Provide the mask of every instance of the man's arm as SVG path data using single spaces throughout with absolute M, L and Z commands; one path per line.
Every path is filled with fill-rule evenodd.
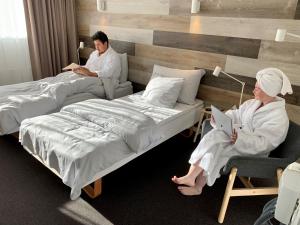
M 73 72 L 80 74 L 85 76 L 98 77 L 98 74 L 95 72 L 91 72 L 88 68 L 84 67 L 79 67 L 74 69 L 73 68 Z

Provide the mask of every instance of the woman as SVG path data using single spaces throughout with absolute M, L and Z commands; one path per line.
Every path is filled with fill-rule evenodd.
M 220 170 L 232 156 L 241 155 L 245 155 L 268 156 L 268 154 L 285 140 L 289 125 L 289 120 L 285 108 L 285 100 L 277 96 L 280 92 L 283 96 L 287 93 L 292 94 L 292 90 L 291 83 L 283 72 L 275 68 L 267 68 L 258 72 L 256 76 L 257 81 L 253 92 L 255 98 L 247 101 L 242 104 L 239 109 L 226 111 L 226 113 L 233 121 L 234 127 L 238 127 L 230 137 L 223 131 L 215 128 L 213 129 L 204 136 L 197 147 L 192 154 L 189 162 L 191 165 L 187 174 L 179 178 L 175 176 L 171 179 L 174 183 L 179 184 L 178 188 L 181 193 L 185 195 L 200 195 L 204 186 L 207 185 L 212 186 L 217 178 L 220 176 Z M 214 122 L 212 117 L 211 123 L 214 128 Z

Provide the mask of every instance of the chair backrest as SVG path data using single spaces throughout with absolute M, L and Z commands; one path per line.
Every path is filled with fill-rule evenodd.
M 282 158 L 287 158 L 292 160 L 290 161 L 294 161 L 297 160 L 300 156 L 300 125 L 298 125 L 295 123 L 290 121 L 290 123 L 288 133 L 285 141 L 279 146 L 274 150 L 272 151 L 270 155 L 271 157 Z

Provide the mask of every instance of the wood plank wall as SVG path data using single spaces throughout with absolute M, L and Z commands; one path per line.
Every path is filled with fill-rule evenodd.
M 107 33 L 111 41 L 111 45 L 119 52 L 127 52 L 129 56 L 129 79 L 134 83 L 136 88 L 143 88 L 149 81 L 154 64 L 184 69 L 205 68 L 207 72 L 200 85 L 198 97 L 206 101 L 225 107 L 238 103 L 240 86 L 224 76 L 217 78 L 211 76 L 212 71 L 216 65 L 223 67 L 225 71 L 246 82 L 245 99 L 252 97 L 252 92 L 255 82 L 255 75 L 258 70 L 267 67 L 277 67 L 285 72 L 292 82 L 295 94 L 286 97 L 288 111 L 290 118 L 300 124 L 300 39 L 288 37 L 285 42 L 279 43 L 274 41 L 277 28 L 283 28 L 293 33 L 300 34 L 300 0 L 253 0 L 249 1 L 231 0 L 201 0 L 201 11 L 196 14 L 190 14 L 191 0 L 106 0 L 106 11 L 97 12 L 96 0 L 77 0 L 77 11 L 78 33 L 80 40 L 84 40 L 89 47 L 80 52 L 82 57 L 87 57 L 92 50 L 93 44 L 89 38 L 96 30 L 101 30 Z

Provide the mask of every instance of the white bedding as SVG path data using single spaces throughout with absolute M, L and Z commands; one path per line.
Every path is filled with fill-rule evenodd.
M 202 108 L 202 103 L 199 102 L 193 106 L 189 106 L 182 104 L 177 104 L 174 109 L 170 109 L 158 107 L 145 103 L 141 100 L 140 93 L 111 101 L 96 99 L 89 100 L 64 107 L 61 112 L 24 120 L 21 125 L 20 130 L 20 141 L 24 148 L 36 156 L 50 168 L 54 169 L 59 175 L 64 183 L 72 188 L 71 193 L 71 199 L 75 199 L 79 197 L 83 187 L 95 180 L 99 175 L 104 176 L 103 171 L 109 172 L 112 168 L 117 168 L 129 160 L 139 155 L 160 143 L 170 137 L 192 125 L 196 122 L 196 109 Z M 168 132 L 162 128 L 167 126 L 170 123 L 176 125 L 176 129 Z M 182 124 L 181 116 L 189 114 L 189 121 L 183 120 L 187 124 Z
M 55 77 L 47 78 L 37 81 L 23 83 L 19 84 L 2 86 L 0 88 L 0 135 L 13 133 L 18 131 L 20 124 L 24 119 L 59 111 L 62 106 L 92 98 L 105 98 L 105 91 L 101 79 L 90 77 L 84 77 L 71 72 L 64 72 Z M 116 96 L 119 89 L 122 94 L 130 94 L 132 90 L 131 84 L 124 83 L 116 89 Z

